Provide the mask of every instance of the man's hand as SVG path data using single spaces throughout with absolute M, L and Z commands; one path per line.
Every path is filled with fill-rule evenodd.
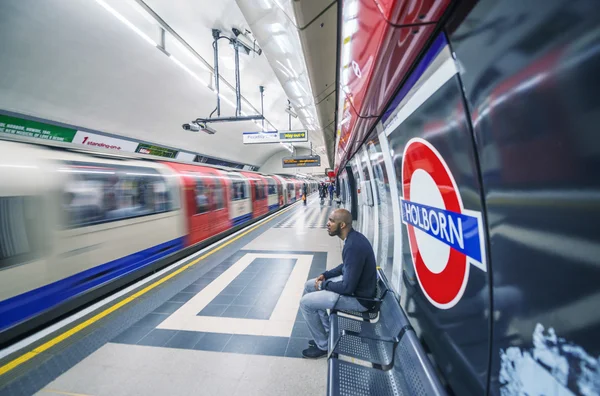
M 320 276 L 316 278 L 315 283 L 315 289 L 318 290 L 319 290 L 319 286 L 318 283 L 324 281 L 325 279 L 324 275 L 322 273 Z

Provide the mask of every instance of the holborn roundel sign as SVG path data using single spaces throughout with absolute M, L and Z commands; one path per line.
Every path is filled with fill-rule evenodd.
M 401 201 L 402 221 L 407 228 L 412 259 L 418 282 L 428 300 L 435 306 L 441 309 L 448 309 L 456 305 L 460 300 L 468 283 L 470 266 L 473 265 L 482 270 L 487 272 L 485 245 L 485 237 L 481 212 L 465 209 L 455 179 L 443 158 L 433 145 L 421 138 L 413 138 L 405 146 L 402 163 L 402 180 L 403 184 Z

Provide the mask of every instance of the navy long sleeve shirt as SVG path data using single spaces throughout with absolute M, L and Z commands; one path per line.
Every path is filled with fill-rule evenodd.
M 377 277 L 376 268 L 376 262 L 372 246 L 366 237 L 357 231 L 351 230 L 346 238 L 342 254 L 343 263 L 337 267 L 323 273 L 326 280 L 323 283 L 321 289 L 331 291 L 342 295 L 371 298 L 375 297 Z M 338 282 L 333 282 L 329 279 L 340 275 L 344 275 L 342 281 Z M 358 301 L 364 306 L 368 308 L 372 306 L 371 302 L 359 299 Z

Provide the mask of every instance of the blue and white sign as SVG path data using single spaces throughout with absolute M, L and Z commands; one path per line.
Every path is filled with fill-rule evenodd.
M 256 144 L 273 143 L 277 143 L 280 141 L 279 137 L 279 133 L 276 131 L 267 131 L 263 132 L 243 132 L 243 144 Z
M 487 272 L 485 245 L 485 236 L 481 212 L 465 209 L 455 180 L 448 166 L 438 151 L 426 140 L 419 138 L 412 138 L 405 146 L 402 163 L 403 196 L 401 200 L 402 222 L 407 226 L 411 253 L 417 279 L 427 299 L 435 306 L 441 309 L 449 309 L 459 302 L 468 284 L 470 265 Z

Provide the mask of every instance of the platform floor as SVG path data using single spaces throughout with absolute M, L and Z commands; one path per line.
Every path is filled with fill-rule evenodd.
M 297 204 L 170 267 L 154 278 L 73 322 L 0 360 L 5 373 L 0 375 L 0 395 L 196 395 L 290 395 L 325 394 L 327 379 L 326 359 L 314 360 L 301 359 L 301 351 L 306 348 L 310 333 L 298 309 L 305 281 L 341 263 L 341 240 L 326 233 L 325 225 L 332 206 L 319 204 L 317 197 L 311 197 L 307 206 Z

